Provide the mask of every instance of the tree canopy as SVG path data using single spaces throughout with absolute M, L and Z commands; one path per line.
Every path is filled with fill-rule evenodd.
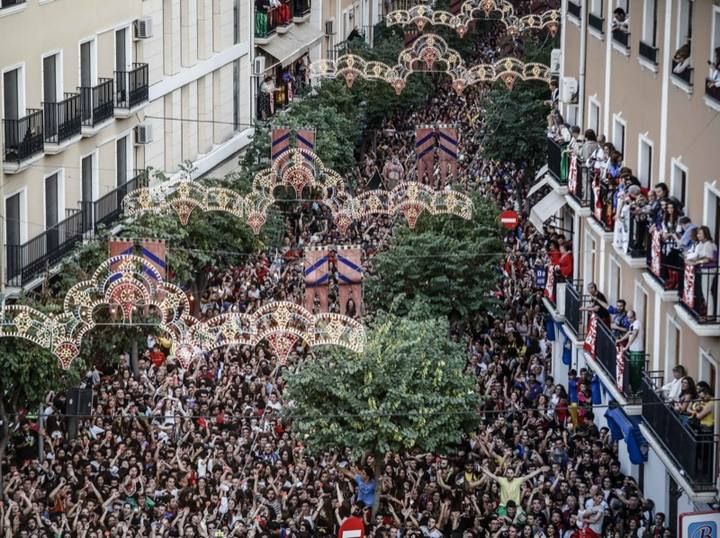
M 314 359 L 307 361 L 287 375 L 288 418 L 292 420 L 294 429 L 312 452 L 339 447 L 350 447 L 356 456 L 369 452 L 378 456 L 390 451 L 413 449 L 423 451 L 436 451 L 452 449 L 462 436 L 476 425 L 479 397 L 474 388 L 474 378 L 464 372 L 466 360 L 462 345 L 449 339 L 448 320 L 423 316 L 401 317 L 380 314 L 370 326 L 365 350 L 361 355 L 339 348 L 325 349 Z

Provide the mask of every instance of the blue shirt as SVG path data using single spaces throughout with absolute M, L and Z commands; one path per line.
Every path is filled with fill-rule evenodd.
M 374 502 L 376 486 L 376 482 L 372 480 L 367 483 L 363 481 L 359 474 L 355 476 L 355 481 L 357 485 L 357 500 L 364 502 L 367 507 L 372 507 Z

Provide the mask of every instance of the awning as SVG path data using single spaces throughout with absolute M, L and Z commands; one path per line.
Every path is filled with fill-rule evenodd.
M 565 197 L 556 193 L 555 191 L 552 191 L 531 208 L 530 215 L 530 220 L 537 230 L 542 230 L 544 223 L 566 204 Z
M 536 174 L 535 179 L 536 181 L 542 177 L 546 176 L 548 172 L 549 168 L 547 164 L 545 164 L 540 168 Z
M 291 27 L 287 33 L 275 36 L 268 44 L 257 46 L 272 57 L 276 58 L 281 65 L 285 67 L 304 54 L 314 45 L 324 37 L 325 33 L 318 28 L 310 24 L 305 23 L 299 25 L 297 24 Z
M 530 189 L 527 194 L 528 198 L 541 189 L 541 188 L 549 183 L 549 179 L 545 175 L 541 180 L 536 182 Z
M 647 462 L 648 445 L 639 428 L 639 417 L 629 417 L 620 407 L 612 408 L 607 409 L 605 416 L 612 437 L 615 442 L 623 438 L 626 442 L 631 463 L 636 464 L 641 464 Z

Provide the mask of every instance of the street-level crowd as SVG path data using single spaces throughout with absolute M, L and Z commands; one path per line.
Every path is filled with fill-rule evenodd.
M 92 418 L 80 421 L 75 438 L 68 436 L 65 395 L 51 393 L 46 400 L 44 427 L 25 417 L 13 424 L 0 505 L 0 536 L 31 538 L 167 537 L 336 537 L 340 523 L 353 513 L 364 519 L 369 537 L 618 537 L 670 536 L 664 517 L 642 493 L 634 479 L 621 473 L 617 449 L 606 428 L 598 429 L 593 421 L 589 372 L 571 372 L 567 385 L 556 384 L 550 372 L 550 345 L 546 337 L 541 290 L 537 288 L 535 267 L 547 265 L 548 253 L 570 239 L 554 229 L 535 230 L 524 219 L 521 226 L 504 237 L 506 254 L 497 270 L 503 275 L 494 293 L 501 304 L 498 313 L 484 312 L 466 323 L 467 369 L 483 398 L 480 428 L 463 438 L 452 454 L 387 453 L 376 477 L 372 457 L 354 461 L 346 450 L 309 455 L 284 418 L 284 371 L 268 348 L 230 348 L 203 355 L 185 370 L 171 356 L 161 335 L 148 335 L 146 349 L 133 369 L 125 352 L 114 365 L 91 369 L 85 379 L 94 396 Z M 512 208 L 527 216 L 531 201 L 525 196 L 533 176 L 521 167 L 482 159 L 484 89 L 474 87 L 458 97 L 444 83 L 426 107 L 389 118 L 356 172 L 358 178 L 371 178 L 377 170 L 391 184 L 392 163 L 401 163 L 405 177 L 413 177 L 413 126 L 443 121 L 458 124 L 462 133 L 460 171 L 463 187 L 495 200 L 500 208 Z M 287 215 L 283 250 L 250 258 L 242 267 L 213 267 L 208 289 L 199 299 L 204 317 L 235 310 L 250 312 L 269 300 L 302 300 L 302 248 L 310 244 L 361 243 L 367 259 L 388 240 L 392 224 L 387 217 L 370 218 L 341 237 L 321 205 L 308 202 Z M 311 356 L 301 346 L 292 353 L 288 367 Z M 375 517 L 370 511 L 377 490 L 381 500 Z M 483 45 L 482 55 L 493 57 L 493 49 Z

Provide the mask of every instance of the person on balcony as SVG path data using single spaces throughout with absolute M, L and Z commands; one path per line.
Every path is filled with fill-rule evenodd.
M 691 46 L 690 41 L 677 50 L 673 58 L 673 73 L 680 75 L 690 68 L 691 64 Z
M 621 338 L 627 334 L 631 324 L 628 318 L 628 314 L 626 308 L 626 302 L 622 299 L 618 299 L 615 306 L 609 305 L 608 310 L 611 315 L 611 328 L 616 338 L 617 339 Z
M 627 312 L 627 318 L 630 323 L 629 329 L 625 335 L 617 341 L 617 344 L 623 347 L 623 352 L 627 351 L 629 357 L 630 379 L 630 386 L 634 394 L 640 391 L 645 359 L 644 342 L 644 329 L 642 323 L 638 318 L 634 309 Z
M 711 269 L 717 267 L 717 257 L 718 251 L 717 247 L 713 241 L 710 229 L 706 226 L 699 226 L 697 234 L 697 244 L 688 253 L 685 258 L 685 263 L 700 268 L 706 268 Z M 696 271 L 695 280 L 695 304 L 700 316 L 704 318 L 708 316 L 708 311 L 714 317 L 717 306 L 715 300 L 717 288 L 717 275 L 708 275 L 704 278 L 710 278 L 709 293 L 710 297 L 705 297 L 703 286 L 703 275 L 701 271 Z
M 623 8 L 618 7 L 613 11 L 612 29 L 613 31 L 618 30 L 628 34 L 629 29 L 630 19 Z
M 709 74 L 708 78 L 706 82 L 708 88 L 720 88 L 720 47 L 716 47 L 714 51 L 715 56 L 714 61 L 709 61 L 708 63 L 710 67 Z
M 587 129 L 584 134 L 584 142 L 581 147 L 579 153 L 579 158 L 583 164 L 587 164 L 590 160 L 593 155 L 599 147 L 595 131 L 591 129 Z
M 681 255 L 685 256 L 696 242 L 696 231 L 694 235 L 693 232 L 698 228 L 691 220 L 688 216 L 682 216 L 679 220 L 679 225 L 682 232 L 678 240 L 678 245 L 681 251 Z
M 677 401 L 674 403 L 673 408 L 682 417 L 688 417 L 690 410 L 691 402 L 697 399 L 697 392 L 694 380 L 689 376 L 684 376 L 681 381 L 681 390 Z
M 599 291 L 595 283 L 589 283 L 587 288 L 590 301 L 590 305 L 579 308 L 581 311 L 585 311 L 593 313 L 609 327 L 611 324 L 610 314 L 608 310 L 609 303 L 608 303 L 607 299 L 603 293 Z
M 658 392 L 666 401 L 674 403 L 678 401 L 682 392 L 682 380 L 686 377 L 687 373 L 683 365 L 677 365 L 672 369 L 673 376 L 672 380 L 661 387 Z
M 661 202 L 661 206 L 665 206 L 662 214 L 659 229 L 662 239 L 662 253 L 665 259 L 666 273 L 665 289 L 677 289 L 680 279 L 680 272 L 682 268 L 681 259 L 681 251 L 679 245 L 679 238 L 682 232 L 679 221 L 682 213 L 680 201 L 673 197 L 669 197 L 666 201 Z
M 573 255 L 571 249 L 571 245 L 564 241 L 561 241 L 559 246 L 560 250 L 560 255 L 557 264 L 559 268 L 560 275 L 563 280 L 569 280 L 572 278 L 573 268 Z

